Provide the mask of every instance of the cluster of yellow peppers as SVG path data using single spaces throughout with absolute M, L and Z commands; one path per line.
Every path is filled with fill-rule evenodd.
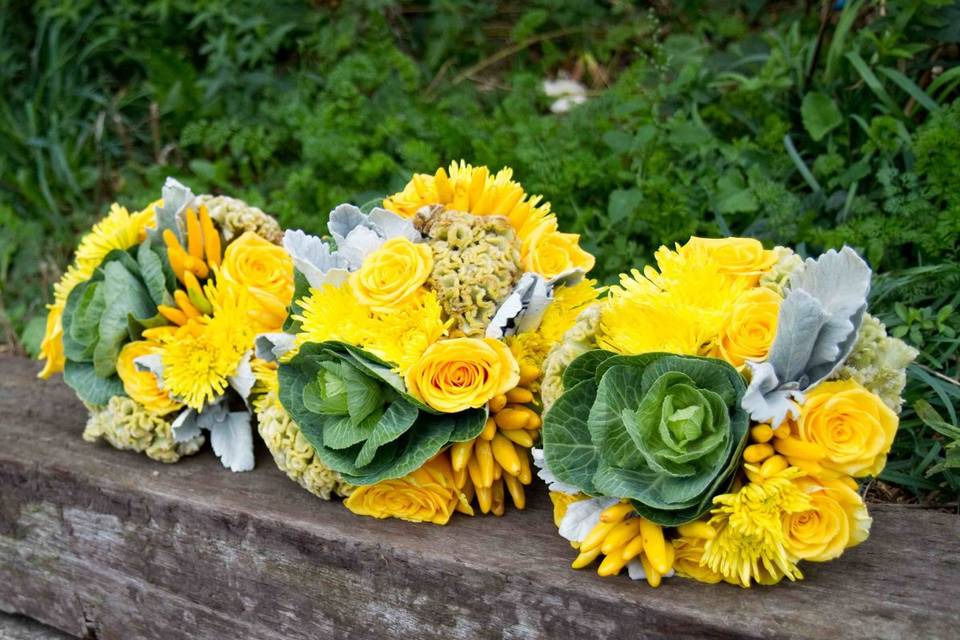
M 839 480 L 855 491 L 859 488 L 854 479 L 844 474 L 829 471 L 819 463 L 827 457 L 827 450 L 819 443 L 803 441 L 794 437 L 789 422 L 784 422 L 775 430 L 765 423 L 751 428 L 750 437 L 752 443 L 744 449 L 743 460 L 750 465 L 756 465 L 757 472 L 745 467 L 744 471 L 751 482 L 758 482 L 770 477 L 792 466 L 800 469 L 811 476 Z
M 639 559 L 644 570 L 647 582 L 653 587 L 659 586 L 664 576 L 670 573 L 673 568 L 675 556 L 673 544 L 664 537 L 663 527 L 635 514 L 633 506 L 628 501 L 620 501 L 601 512 L 599 521 L 582 541 L 572 544 L 580 553 L 570 566 L 575 569 L 587 567 L 600 556 L 604 556 L 596 572 L 601 576 L 618 575 L 629 562 Z M 711 538 L 714 533 L 708 523 L 696 521 L 679 527 L 680 536 L 692 535 Z
M 523 509 L 526 503 L 523 486 L 531 484 L 533 478 L 529 450 L 537 440 L 542 422 L 539 414 L 529 406 L 534 400 L 534 393 L 528 388 L 539 379 L 540 371 L 536 366 L 522 365 L 520 371 L 520 380 L 517 387 L 490 400 L 488 404 L 490 415 L 480 436 L 472 440 L 453 444 L 450 449 L 451 464 L 456 485 L 464 494 L 469 505 L 475 496 L 481 512 L 501 516 L 505 511 L 505 497 L 508 493 L 517 509 Z M 469 507 L 462 506 L 457 509 L 465 513 Z
M 179 326 L 185 325 L 190 320 L 212 312 L 212 308 L 204 293 L 199 280 L 209 277 L 211 269 L 218 268 L 222 261 L 220 235 L 216 230 L 205 206 L 199 206 L 199 214 L 191 208 L 186 211 L 185 216 L 187 229 L 187 249 L 183 248 L 176 236 L 170 229 L 165 229 L 162 236 L 167 249 L 170 264 L 178 280 L 184 285 L 184 289 L 179 289 L 174 292 L 174 300 L 177 306 L 159 305 L 157 310 L 172 323 Z

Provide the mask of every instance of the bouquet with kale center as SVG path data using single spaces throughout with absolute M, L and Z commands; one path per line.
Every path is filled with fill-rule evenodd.
M 345 505 L 357 514 L 445 524 L 454 511 L 503 514 L 508 497 L 518 509 L 525 505 L 524 486 L 532 481 L 529 450 L 540 437 L 539 386 L 543 361 L 549 349 L 596 298 L 593 282 L 582 279 L 594 260 L 579 247 L 577 236 L 560 232 L 548 205 L 526 195 L 506 169 L 492 176 L 486 168 L 453 163 L 448 172 L 416 176 L 407 188 L 368 213 L 344 204 L 330 213 L 328 228 L 333 242 L 298 231 L 288 232 L 283 243 L 296 267 L 297 292 L 284 332 L 258 337 L 258 354 L 280 360 L 271 405 L 259 411 L 261 430 L 276 460 L 292 478 L 317 495 L 349 494 Z M 318 470 L 320 483 L 306 479 L 306 468 Z

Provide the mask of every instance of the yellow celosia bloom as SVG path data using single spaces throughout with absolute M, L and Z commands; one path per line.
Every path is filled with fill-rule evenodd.
M 427 348 L 445 334 L 449 325 L 442 320 L 442 309 L 435 294 L 422 290 L 388 313 L 379 313 L 357 302 L 348 283 L 340 286 L 326 285 L 321 289 L 312 289 L 308 297 L 300 301 L 302 314 L 294 317 L 303 324 L 297 338 L 297 345 L 335 340 L 346 342 L 365 349 L 382 359 L 396 365 L 402 375 L 417 361 Z
M 710 353 L 731 313 L 734 303 L 740 294 L 753 286 L 754 277 L 727 273 L 708 250 L 699 245 L 688 245 L 672 250 L 662 246 L 655 254 L 657 269 L 648 265 L 642 274 L 637 270 L 621 275 L 620 285 L 612 286 L 602 309 L 597 338 L 599 346 L 621 353 L 632 354 L 661 351 L 687 355 L 706 355 Z
M 155 225 L 155 202 L 142 211 L 131 214 L 123 207 L 115 203 L 106 217 L 96 224 L 81 241 L 76 251 L 74 263 L 70 265 L 58 283 L 54 287 L 54 303 L 48 306 L 48 314 L 44 338 L 40 347 L 40 359 L 47 361 L 38 376 L 44 379 L 63 370 L 64 362 L 61 319 L 68 295 L 77 285 L 89 279 L 108 253 L 115 249 L 126 250 L 143 240 L 146 228 Z
M 541 273 L 537 269 L 542 267 L 552 272 L 541 274 L 548 278 L 558 274 L 551 271 L 568 267 L 581 267 L 588 271 L 593 265 L 593 257 L 579 248 L 577 236 L 558 232 L 556 219 L 548 203 L 541 203 L 542 196 L 528 196 L 521 185 L 512 179 L 512 169 L 505 167 L 492 176 L 487 166 L 474 167 L 462 161 L 450 163 L 449 172 L 440 167 L 434 175 L 416 174 L 403 190 L 385 199 L 383 207 L 407 218 L 411 218 L 423 207 L 429 205 L 441 205 L 449 209 L 466 212 L 476 216 L 505 216 L 516 231 L 521 244 L 521 261 L 527 269 Z M 544 255 L 540 256 L 536 245 L 543 243 Z
M 803 577 L 794 558 L 787 550 L 783 522 L 784 516 L 809 510 L 812 500 L 792 481 L 804 474 L 798 469 L 790 467 L 760 482 L 750 482 L 734 493 L 718 495 L 713 500 L 715 505 L 709 524 L 718 532 L 715 537 L 706 541 L 702 559 L 705 566 L 723 576 L 725 580 L 748 588 L 753 581 L 766 583 L 786 577 L 792 580 Z M 759 470 L 751 465 L 745 466 L 756 474 Z
M 205 293 L 213 308 L 213 315 L 190 319 L 187 323 L 161 338 L 164 346 L 162 354 L 165 388 L 175 397 L 182 400 L 187 406 L 198 410 L 221 395 L 227 387 L 229 377 L 235 374 L 244 354 L 252 348 L 256 328 L 247 320 L 254 305 L 245 290 L 219 277 L 216 282 L 207 283 Z

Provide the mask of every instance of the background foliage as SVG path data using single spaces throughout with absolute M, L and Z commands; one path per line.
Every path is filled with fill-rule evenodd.
M 605 281 L 649 259 L 655 247 L 696 234 L 743 234 L 813 252 L 848 242 L 864 253 L 880 276 L 873 291 L 875 309 L 888 326 L 922 351 L 910 373 L 909 402 L 885 479 L 903 488 L 880 487 L 887 498 L 956 505 L 960 482 L 958 266 L 960 223 L 960 2 L 951 0 L 829 2 L 693 1 L 638 3 L 615 0 L 351 2 L 276 0 L 267 12 L 254 0 L 39 0 L 0 0 L 0 342 L 32 353 L 42 330 L 43 306 L 78 237 L 115 200 L 137 209 L 155 196 L 164 176 L 174 175 L 199 191 L 229 192 L 278 215 L 284 225 L 320 230 L 331 207 L 342 201 L 365 203 L 399 188 L 413 171 L 428 171 L 459 158 L 496 167 L 510 165 L 529 191 L 547 195 L 565 226 L 580 232 L 598 258 L 598 276 Z M 542 80 L 569 74 L 589 87 L 590 100 L 565 114 L 551 113 Z

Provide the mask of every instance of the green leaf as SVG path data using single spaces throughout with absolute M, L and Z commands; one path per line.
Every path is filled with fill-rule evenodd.
M 736 169 L 727 172 L 718 179 L 715 206 L 716 211 L 721 214 L 727 214 L 756 211 L 759 207 L 759 203 L 740 172 Z
M 115 373 L 117 357 L 124 342 L 129 339 L 129 317 L 146 319 L 155 315 L 157 310 L 141 281 L 119 261 L 111 261 L 104 266 L 104 296 L 105 308 L 99 323 L 99 335 L 93 355 L 94 368 L 97 374 L 105 378 Z
M 161 258 L 151 249 L 149 242 L 143 242 L 137 250 L 137 260 L 141 277 L 149 295 L 155 305 L 169 304 L 171 296 L 167 289 L 167 283 Z
M 69 360 L 65 363 L 64 374 L 64 380 L 76 393 L 81 400 L 90 404 L 99 406 L 106 405 L 111 397 L 125 395 L 122 383 L 118 376 L 101 377 L 96 373 L 92 364 L 83 362 L 74 362 Z
M 367 438 L 355 461 L 356 467 L 364 467 L 372 461 L 378 449 L 383 445 L 392 442 L 408 431 L 416 420 L 419 412 L 415 406 L 401 399 L 390 405 L 377 422 L 374 428 Z
M 591 440 L 588 423 L 591 407 L 596 396 L 597 386 L 592 380 L 585 380 L 565 391 L 544 415 L 542 434 L 545 460 L 548 468 L 560 481 L 577 487 L 587 494 L 595 494 L 596 490 L 593 485 L 593 479 L 599 460 L 597 448 Z
M 804 126 L 812 138 L 816 141 L 820 141 L 831 131 L 843 123 L 843 116 L 833 99 L 828 95 L 817 92 L 810 92 L 805 95 L 801 108 L 801 114 Z
M 597 349 L 585 352 L 572 361 L 562 374 L 563 387 L 566 389 L 571 389 L 584 380 L 595 380 L 597 369 L 607 360 L 617 355 L 612 352 Z

